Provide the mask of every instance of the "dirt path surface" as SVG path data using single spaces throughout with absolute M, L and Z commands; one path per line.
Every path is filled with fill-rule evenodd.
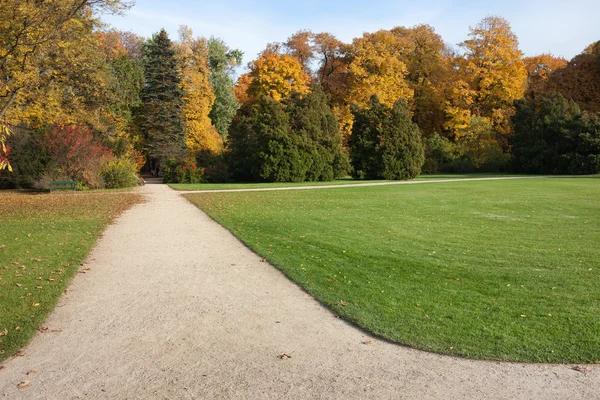
M 414 350 L 375 339 L 340 320 L 244 246 L 228 232 L 165 185 L 147 185 L 142 190 L 148 201 L 128 211 L 109 227 L 88 259 L 88 274 L 78 274 L 46 324 L 53 333 L 38 334 L 25 350 L 25 355 L 8 360 L 0 372 L 0 398 L 17 399 L 452 399 L 600 399 L 600 371 L 596 365 L 583 374 L 565 365 L 529 365 L 463 360 Z M 31 382 L 21 390 L 16 386 L 23 381 Z M 282 359 L 284 353 L 292 357 Z

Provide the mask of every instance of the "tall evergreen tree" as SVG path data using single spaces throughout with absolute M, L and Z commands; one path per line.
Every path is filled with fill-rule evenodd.
M 367 108 L 354 107 L 352 111 L 355 119 L 350 140 L 350 154 L 354 177 L 360 179 L 412 179 L 420 173 L 424 160 L 424 151 L 418 126 L 411 121 L 408 105 L 404 99 L 399 100 L 390 108 L 380 102 L 376 95 L 372 95 Z
M 314 85 L 311 92 L 304 96 L 295 95 L 288 102 L 287 112 L 290 116 L 290 120 L 293 133 L 300 137 L 300 150 L 303 156 L 303 161 L 307 166 L 307 172 L 304 180 L 311 181 L 328 181 L 345 176 L 349 168 L 348 158 L 342 147 L 342 138 L 338 128 L 337 121 L 328 103 L 328 97 L 318 85 Z
M 145 147 L 151 162 L 151 169 L 158 169 L 161 162 L 167 159 L 184 157 L 187 153 L 185 138 L 185 126 L 183 118 L 183 91 L 180 86 L 181 79 L 179 67 L 175 57 L 175 50 L 164 28 L 144 45 L 144 64 L 145 86 L 142 94 L 143 108 L 141 120 L 141 127 L 145 140 Z
M 208 63 L 211 70 L 211 74 L 209 80 L 213 87 L 215 94 L 215 99 L 209 116 L 220 135 L 225 139 L 230 125 L 233 118 L 240 106 L 233 92 L 234 82 L 230 74 L 233 67 L 242 63 L 243 52 L 236 49 L 229 49 L 221 39 L 211 38 L 208 42 Z

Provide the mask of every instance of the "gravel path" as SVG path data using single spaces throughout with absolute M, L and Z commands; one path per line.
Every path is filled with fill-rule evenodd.
M 38 334 L 25 350 L 25 355 L 8 360 L 0 372 L 0 398 L 19 399 L 433 399 L 600 399 L 600 372 L 597 365 L 579 372 L 566 365 L 532 365 L 474 361 L 430 354 L 378 340 L 338 319 L 276 270 L 249 250 L 229 233 L 165 185 L 147 185 L 142 190 L 148 201 L 129 210 L 108 228 L 88 260 L 89 273 L 77 275 L 68 292 L 46 323 L 49 328 L 60 332 Z M 21 381 L 30 381 L 26 388 L 16 388 Z

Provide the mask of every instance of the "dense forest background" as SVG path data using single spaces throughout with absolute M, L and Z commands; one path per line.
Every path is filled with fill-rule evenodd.
M 468 38 L 453 48 L 430 26 L 399 27 L 367 33 L 345 44 L 328 32 L 298 31 L 283 43 L 271 43 L 237 76 L 243 54 L 217 38 L 195 37 L 191 29 L 181 25 L 178 38 L 169 38 L 164 29 L 148 38 L 107 28 L 100 19 L 102 13 L 125 13 L 129 4 L 118 0 L 58 0 L 50 2 L 7 0 L 0 10 L 0 118 L 0 186 L 46 188 L 51 180 L 76 180 L 82 188 L 132 186 L 140 169 L 171 182 L 329 180 L 350 174 L 359 179 L 409 179 L 422 172 L 515 172 L 561 174 L 590 174 L 600 172 L 600 41 L 590 45 L 570 61 L 547 53 L 525 58 L 507 19 L 490 15 L 471 28 Z

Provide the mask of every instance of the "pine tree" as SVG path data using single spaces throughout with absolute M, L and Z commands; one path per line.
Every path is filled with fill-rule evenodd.
M 141 127 L 145 140 L 145 147 L 153 168 L 157 168 L 167 159 L 184 157 L 187 153 L 185 138 L 185 125 L 183 119 L 183 92 L 180 86 L 181 80 L 179 68 L 175 56 L 175 51 L 166 31 L 163 29 L 144 45 L 145 86 L 142 95 L 143 107 Z

